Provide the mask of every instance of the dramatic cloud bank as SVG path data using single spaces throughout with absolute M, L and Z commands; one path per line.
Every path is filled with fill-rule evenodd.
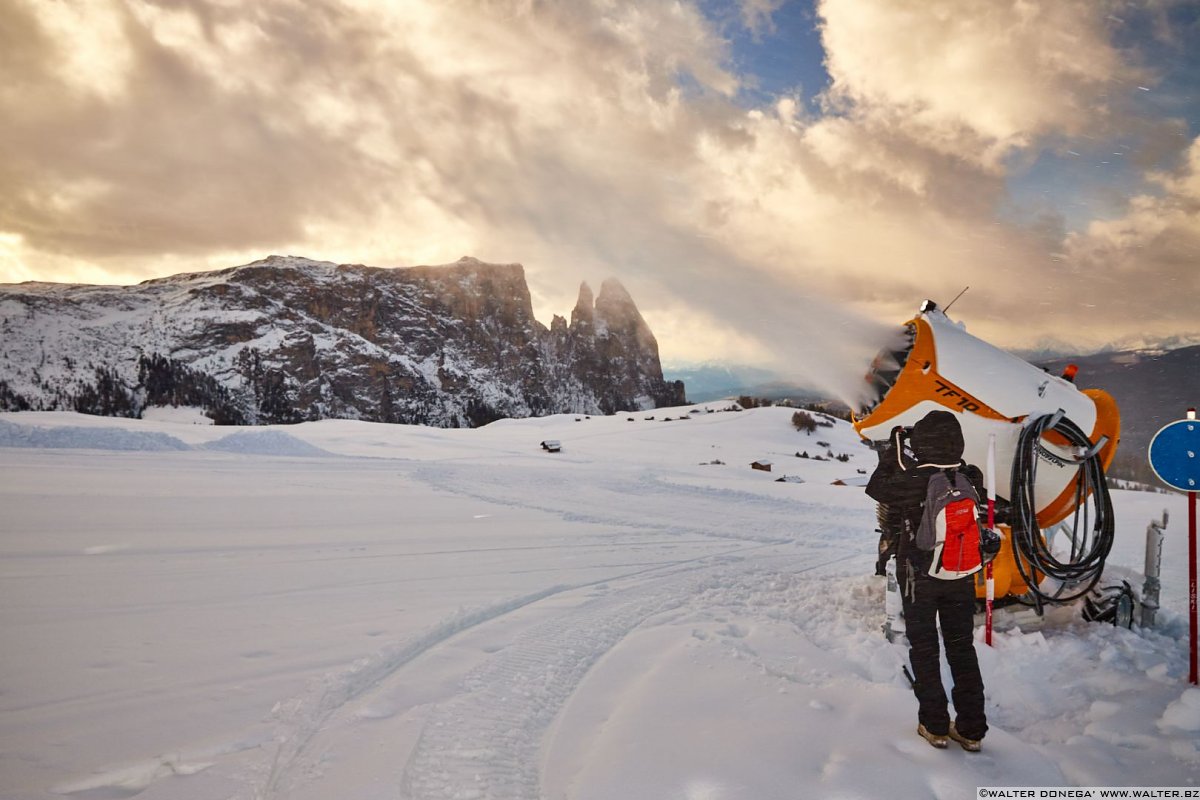
M 754 108 L 743 99 L 754 76 L 735 69 L 728 24 L 766 37 L 783 0 L 744 0 L 719 24 L 694 2 L 599 0 L 559 3 L 534 0 L 278 0 L 249 4 L 224 0 L 81 0 L 71 3 L 0 0 L 0 280 L 126 282 L 174 272 L 230 266 L 274 251 L 386 266 L 449 262 L 463 255 L 525 263 L 539 314 L 569 310 L 578 281 L 618 275 L 638 298 L 669 359 L 722 358 L 789 365 L 839 385 L 860 372 L 887 327 L 907 319 L 924 296 L 947 300 L 970 283 L 959 310 L 980 334 L 1017 347 L 1048 337 L 1088 346 L 1130 335 L 1169 335 L 1199 330 L 1194 309 L 1200 238 L 1200 147 L 1182 120 L 1145 114 L 1135 101 L 1158 80 L 1142 49 L 1120 43 L 1122 3 L 1090 0 L 822 0 L 813 8 L 831 81 L 816 105 L 798 91 Z M 1041 153 L 1081 153 L 1125 141 L 1138 178 L 1120 213 L 1071 230 L 1060 213 L 1022 220 L 1003 214 L 1013 178 L 1031 173 Z M 1167 54 L 1185 47 L 1165 21 L 1144 44 Z

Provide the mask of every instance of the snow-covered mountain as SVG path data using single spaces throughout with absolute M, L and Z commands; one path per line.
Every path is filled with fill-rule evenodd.
M 1033 347 L 1012 350 L 1013 354 L 1033 363 L 1066 359 L 1112 356 L 1133 352 L 1146 354 L 1163 353 L 1184 348 L 1200 346 L 1200 332 L 1192 331 L 1169 336 L 1153 336 L 1142 334 L 1133 334 L 1115 339 L 1098 346 L 1084 347 L 1060 337 L 1042 337 Z
M 1079 368 L 1077 383 L 1083 387 L 1095 387 L 1107 391 L 1116 401 L 1121 413 L 1121 441 L 1112 473 L 1157 484 L 1146 459 L 1147 449 L 1155 433 L 1168 423 L 1183 418 L 1187 408 L 1195 406 L 1200 398 L 1200 345 L 1163 351 L 1134 350 L 1083 355 L 1036 362 L 1056 376 L 1071 362 Z
M 488 264 L 468 257 L 446 266 L 388 269 L 273 256 L 241 267 L 150 280 L 136 286 L 95 286 L 31 283 L 0 286 L 0 410 L 73 410 L 116 416 L 139 416 L 146 406 L 198 405 L 217 421 L 236 424 L 281 423 L 330 418 L 417 423 L 448 427 L 479 425 L 497 418 L 566 413 L 601 413 L 682 403 L 683 385 L 663 381 L 656 340 L 626 290 L 616 280 L 605 280 L 597 297 L 584 283 L 570 321 L 556 315 L 549 329 L 535 319 L 521 264 Z

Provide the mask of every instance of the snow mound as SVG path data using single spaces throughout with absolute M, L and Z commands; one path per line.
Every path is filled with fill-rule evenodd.
M 203 408 L 192 406 L 147 406 L 142 412 L 142 420 L 178 424 L 211 426 L 215 424 L 214 420 L 206 415 Z
M 1159 722 L 1159 728 L 1164 731 L 1172 729 L 1200 732 L 1200 689 L 1190 688 L 1184 691 L 1180 698 L 1170 703 L 1165 710 Z
M 256 455 L 315 457 L 331 455 L 329 452 L 281 431 L 269 430 L 267 431 L 240 431 L 213 442 L 204 445 L 205 449 L 227 452 Z
M 67 427 L 49 428 L 21 425 L 0 420 L 0 447 L 67 449 L 84 449 L 149 452 L 181 451 L 191 449 L 187 444 L 172 436 L 163 433 L 129 430 L 115 427 L 93 428 L 71 426 Z

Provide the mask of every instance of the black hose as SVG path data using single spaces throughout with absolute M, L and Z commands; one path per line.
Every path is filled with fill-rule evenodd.
M 1113 542 L 1115 527 L 1113 510 L 1099 451 L 1077 425 L 1060 413 L 1046 415 L 1033 420 L 1025 426 L 1019 438 L 1012 468 L 1012 530 L 1017 568 L 1036 602 L 1067 603 L 1086 595 L 1099 580 Z M 1066 561 L 1059 561 L 1047 547 L 1036 518 L 1037 508 L 1034 495 L 1038 461 L 1043 457 L 1058 461 L 1063 460 L 1043 449 L 1041 436 L 1050 429 L 1059 433 L 1073 446 L 1084 448 L 1088 453 L 1079 463 L 1075 487 L 1075 510 L 1073 523 L 1071 551 Z M 1040 590 L 1037 573 L 1060 582 L 1056 592 L 1049 594 Z M 1094 505 L 1094 515 L 1088 512 Z

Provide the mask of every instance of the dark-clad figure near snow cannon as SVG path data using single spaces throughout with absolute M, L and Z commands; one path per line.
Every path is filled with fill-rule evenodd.
M 955 630 L 970 633 L 964 587 L 973 584 L 976 614 L 982 612 L 986 643 L 991 644 L 993 606 L 1025 625 L 1041 620 L 1044 608 L 1084 600 L 1084 619 L 1104 619 L 1104 605 L 1113 603 L 1099 583 L 1114 539 L 1114 516 L 1105 474 L 1115 455 L 1121 431 L 1120 414 L 1111 396 L 1098 388 L 1079 388 L 1074 367 L 1056 376 L 972 335 L 928 299 L 892 342 L 881 349 L 867 371 L 860 396 L 852 403 L 853 425 L 861 437 L 881 454 L 880 468 L 868 493 L 878 500 L 880 545 L 876 571 L 887 576 L 885 633 L 892 641 L 908 632 L 921 704 L 936 706 L 941 689 L 928 669 L 928 652 L 936 653 L 937 639 L 929 640 L 930 611 L 901 594 L 910 572 L 898 581 L 900 538 L 914 518 L 911 504 L 920 484 L 934 482 L 918 468 L 921 461 L 973 464 L 983 468 L 988 522 L 981 528 L 987 540 L 993 526 L 999 535 L 998 552 L 987 568 L 976 570 L 970 578 L 934 584 L 930 591 L 955 599 L 937 614 Z M 987 723 L 958 703 L 974 704 L 975 675 L 955 676 L 955 702 L 965 737 L 984 734 Z M 914 434 L 933 411 L 936 419 L 953 420 L 960 432 L 957 447 L 940 453 L 940 445 Z M 973 646 L 947 631 L 946 648 L 972 654 L 959 657 L 960 669 L 973 672 Z M 943 717 L 933 709 L 920 721 L 936 742 Z M 971 475 L 972 493 L 979 495 L 978 472 L 963 467 L 956 472 Z M 917 592 L 927 581 L 917 576 Z
M 1096 588 L 1113 541 L 1114 519 L 1105 474 L 1115 455 L 1120 436 L 1120 414 L 1112 397 L 1101 389 L 1078 387 L 1074 368 L 1059 377 L 969 334 L 964 327 L 927 299 L 918 315 L 905 324 L 895 341 L 881 350 L 868 370 L 853 412 L 853 425 L 862 438 L 879 450 L 897 428 L 907 430 L 933 410 L 952 411 L 963 431 L 965 461 L 983 467 L 1002 540 L 1001 549 L 992 566 L 991 595 L 983 574 L 976 575 L 975 596 L 981 601 L 994 596 L 997 607 L 1028 608 L 1040 616 L 1045 605 L 1075 603 Z M 877 571 L 882 573 L 893 553 L 887 549 L 897 527 L 893 512 L 881 504 L 878 517 L 883 535 Z
M 892 546 L 896 560 L 916 696 L 919 704 L 917 733 L 938 748 L 946 748 L 951 737 L 968 751 L 977 751 L 988 729 L 984 709 L 984 688 L 973 641 L 975 599 L 974 574 L 980 570 L 987 553 L 981 553 L 978 498 L 985 492 L 981 469 L 963 462 L 964 438 L 956 414 L 934 409 L 913 426 L 905 448 L 904 429 L 898 428 L 880 454 L 880 463 L 868 482 L 865 492 L 888 510 L 899 527 Z M 952 697 L 957 719 L 951 721 L 940 671 L 939 622 L 953 681 Z M 990 540 L 993 557 L 999 545 L 998 537 Z M 905 450 L 910 452 L 913 460 L 906 463 Z

